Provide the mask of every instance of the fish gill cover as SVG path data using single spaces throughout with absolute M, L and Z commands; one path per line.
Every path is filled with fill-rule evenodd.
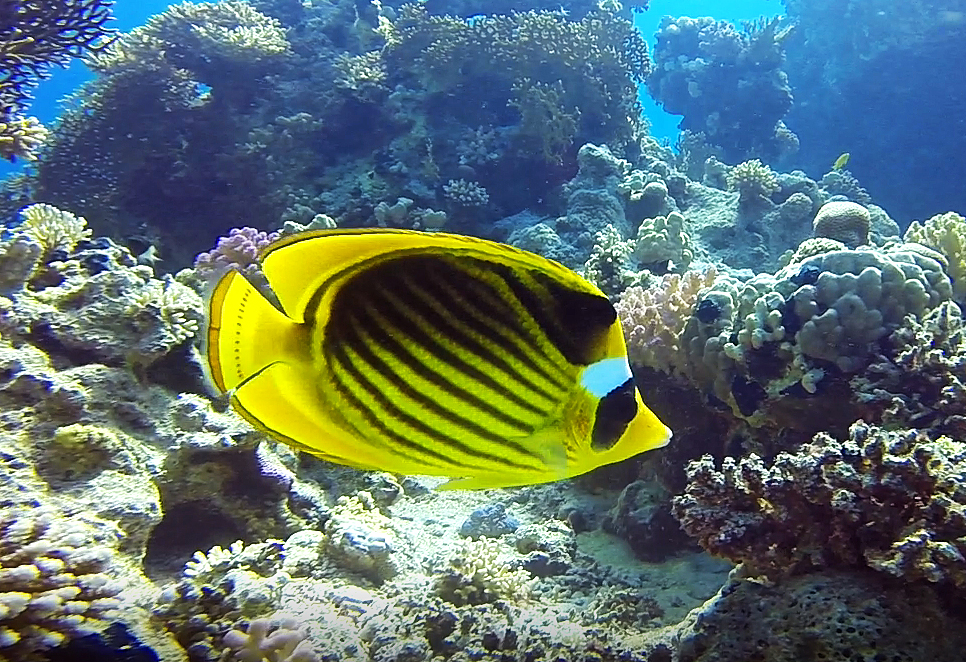
M 787 0 L 788 17 L 736 26 L 714 19 L 671 17 L 663 23 L 652 55 L 630 21 L 645 3 L 427 1 L 259 0 L 176 4 L 88 57 L 95 79 L 75 95 L 27 170 L 3 183 L 0 206 L 0 654 L 3 659 L 320 660 L 631 660 L 675 662 L 961 660 L 964 646 L 966 415 L 966 221 L 940 168 L 923 175 L 900 164 L 955 162 L 957 113 L 942 112 L 959 94 L 931 84 L 955 78 L 945 48 L 961 34 L 957 8 L 925 2 Z M 590 281 L 611 301 L 644 402 L 675 433 L 669 446 L 568 481 L 504 490 L 442 492 L 426 478 L 337 466 L 275 442 L 208 392 L 197 359 L 210 284 L 234 269 L 270 296 L 265 247 L 300 231 L 358 228 L 442 230 L 499 241 L 552 258 Z M 682 116 L 686 131 L 674 146 L 649 137 L 636 94 L 645 88 Z M 874 112 L 850 98 L 902 84 L 929 119 L 910 151 L 919 115 L 873 95 Z M 323 269 L 325 254 L 291 269 L 303 279 Z M 369 371 L 383 385 L 374 398 L 401 387 Z

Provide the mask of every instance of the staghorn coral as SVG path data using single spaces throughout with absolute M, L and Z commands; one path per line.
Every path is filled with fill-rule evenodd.
M 904 235 L 905 242 L 916 242 L 936 250 L 944 256 L 948 264 L 949 274 L 953 281 L 954 298 L 961 303 L 966 303 L 966 219 L 953 211 L 933 216 L 924 223 L 914 220 Z
M 672 274 L 663 276 L 661 280 L 646 288 L 632 287 L 625 291 L 615 306 L 627 341 L 629 359 L 632 364 L 652 368 L 669 374 L 682 373 L 687 367 L 687 343 L 684 333 L 689 320 L 696 309 L 700 292 L 712 285 L 716 277 L 716 272 L 713 268 L 705 271 L 691 271 L 684 274 Z
M 913 582 L 921 580 L 952 585 L 961 591 L 966 589 L 966 493 L 961 477 L 966 465 L 966 444 L 943 437 L 934 440 L 916 430 L 886 431 L 860 421 L 853 424 L 844 442 L 821 432 L 795 453 L 781 452 L 770 463 L 755 455 L 738 459 L 726 457 L 719 471 L 709 455 L 688 466 L 688 484 L 683 495 L 673 499 L 674 512 L 685 530 L 712 553 L 746 565 L 750 572 L 774 576 L 823 568 L 864 566 Z
M 840 242 L 851 248 L 869 244 L 872 221 L 870 211 L 858 203 L 847 201 L 831 201 L 824 204 L 818 211 L 813 221 L 813 233 L 816 238 L 824 238 Z
M 30 659 L 34 653 L 58 646 L 72 638 L 97 631 L 107 625 L 120 602 L 121 585 L 113 580 L 115 558 L 113 550 L 95 542 L 93 530 L 81 522 L 50 509 L 11 509 L 0 515 L 0 654 L 6 659 Z

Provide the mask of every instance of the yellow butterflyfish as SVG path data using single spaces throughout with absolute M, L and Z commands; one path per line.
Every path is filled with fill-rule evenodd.
M 332 462 L 368 469 L 452 478 L 442 487 L 468 489 L 530 485 L 572 477 L 667 444 L 672 434 L 645 405 L 634 383 L 619 320 L 611 303 L 596 287 L 557 262 L 502 244 L 462 235 L 383 229 L 310 231 L 284 237 L 264 250 L 259 263 L 279 306 L 272 303 L 238 271 L 228 272 L 215 286 L 209 299 L 203 351 L 208 377 L 241 416 L 276 439 Z
M 850 152 L 843 152 L 833 163 L 832 169 L 837 171 L 845 168 L 849 162 L 850 156 Z

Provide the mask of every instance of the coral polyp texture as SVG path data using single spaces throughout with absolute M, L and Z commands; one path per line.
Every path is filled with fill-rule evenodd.
M 0 516 L 0 654 L 6 659 L 31 659 L 31 655 L 58 646 L 71 638 L 96 632 L 109 624 L 120 603 L 119 595 L 123 587 L 112 575 L 116 572 L 114 551 L 110 547 L 96 543 L 93 529 L 52 509 L 9 509 Z
M 744 564 L 751 571 L 776 576 L 824 568 L 865 566 L 912 583 L 920 580 L 966 587 L 966 545 L 966 494 L 960 480 L 966 464 L 966 444 L 946 437 L 932 438 L 916 430 L 887 431 L 858 421 L 851 428 L 848 439 L 838 440 L 823 432 L 797 451 L 780 453 L 771 462 L 754 455 L 739 459 L 726 458 L 719 470 L 708 455 L 688 466 L 689 484 L 683 495 L 674 500 L 675 513 L 685 530 L 713 553 Z

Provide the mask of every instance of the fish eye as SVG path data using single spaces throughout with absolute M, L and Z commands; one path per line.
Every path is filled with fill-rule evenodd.
M 621 437 L 629 424 L 637 414 L 638 408 L 636 397 L 636 390 L 633 378 L 628 379 L 601 398 L 597 406 L 594 426 L 591 435 L 591 446 L 594 451 L 602 452 L 611 449 Z

